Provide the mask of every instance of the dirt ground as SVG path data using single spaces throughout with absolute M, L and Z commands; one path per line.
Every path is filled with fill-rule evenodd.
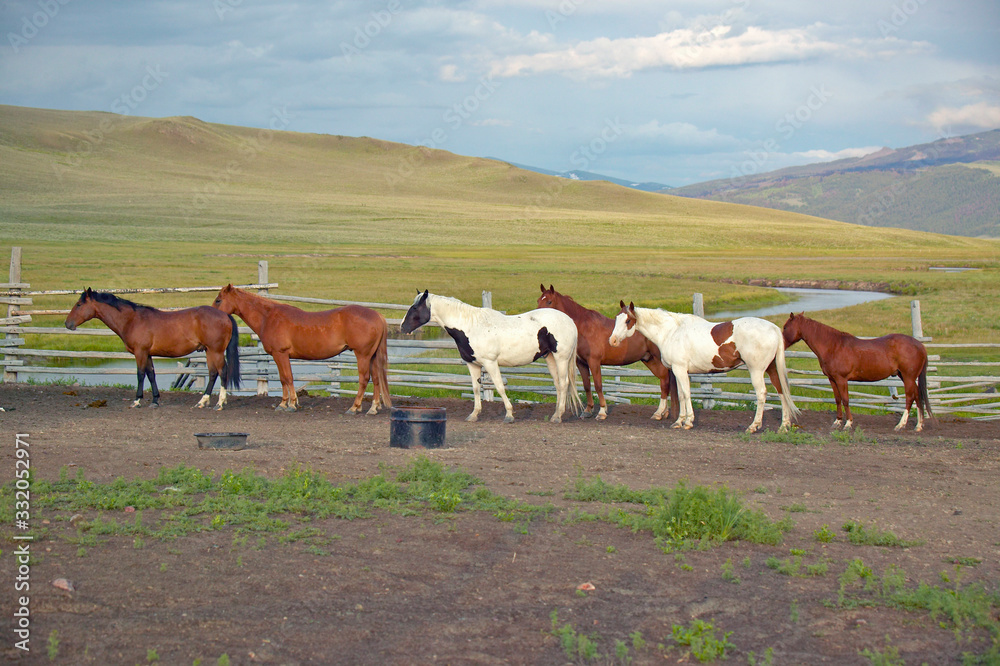
M 215 530 L 135 547 L 131 538 L 111 537 L 81 557 L 66 518 L 32 512 L 33 526 L 49 519 L 48 536 L 32 544 L 30 654 L 13 647 L 16 566 L 12 526 L 0 526 L 0 626 L 0 661 L 47 664 L 47 638 L 58 631 L 57 663 L 134 664 L 214 664 L 225 653 L 233 664 L 560 664 L 570 662 L 552 631 L 551 614 L 598 641 L 599 663 L 613 663 L 615 640 L 627 642 L 632 663 L 695 663 L 694 656 L 671 640 L 671 627 L 701 619 L 730 634 L 729 664 L 762 663 L 766 649 L 773 648 L 773 664 L 868 664 L 859 651 L 897 649 L 907 664 L 961 663 L 961 652 L 987 650 L 984 629 L 959 642 L 952 627 L 926 612 L 877 607 L 835 608 L 839 576 L 856 557 L 880 575 L 890 563 L 905 569 L 909 582 L 942 585 L 941 572 L 955 573 L 954 558 L 965 558 L 961 584 L 980 583 L 995 593 L 1000 583 L 1000 424 L 942 418 L 923 433 L 894 433 L 895 416 L 855 416 L 866 437 L 851 444 L 798 445 L 739 437 L 753 415 L 747 411 L 698 411 L 695 430 L 681 432 L 649 419 L 653 406 L 617 406 L 605 422 L 576 420 L 550 425 L 551 405 L 517 406 L 514 424 L 502 424 L 502 404 L 487 403 L 478 423 L 465 423 L 471 400 L 396 401 L 447 407 L 447 447 L 425 451 L 389 448 L 389 415 L 347 416 L 348 399 L 304 397 L 300 413 L 274 413 L 277 398 L 235 397 L 222 413 L 194 409 L 196 394 L 164 392 L 159 409 L 130 409 L 130 390 L 1 385 L 0 418 L 0 482 L 14 479 L 16 433 L 28 433 L 35 478 L 56 480 L 62 466 L 95 482 L 154 477 L 159 467 L 183 464 L 218 473 L 250 467 L 270 478 L 300 464 L 321 472 L 336 484 L 372 477 L 385 465 L 399 468 L 421 455 L 476 475 L 494 493 L 558 509 L 523 532 L 483 511 L 401 517 L 383 511 L 368 519 L 315 521 L 311 525 L 337 537 L 321 556 L 296 543 L 239 544 L 231 530 Z M 633 533 L 604 522 L 567 520 L 575 506 L 595 513 L 603 508 L 564 499 L 568 484 L 581 475 L 633 487 L 724 484 L 775 521 L 789 515 L 795 524 L 779 547 L 731 541 L 702 552 L 664 553 L 647 533 Z M 924 544 L 907 548 L 851 545 L 840 527 L 848 520 L 862 521 Z M 828 574 L 808 577 L 783 575 L 765 565 L 767 557 L 789 558 L 791 549 L 805 550 L 805 563 L 828 562 Z M 200 450 L 193 432 L 248 431 L 249 447 L 240 451 Z M 832 418 L 828 412 L 806 412 L 799 421 L 803 430 L 826 437 Z M 837 535 L 832 543 L 819 543 L 813 535 L 825 524 Z M 73 580 L 78 590 L 69 594 L 50 584 L 57 577 Z M 780 414 L 768 410 L 764 426 L 775 430 Z M 648 645 L 635 650 L 629 635 L 639 631 Z M 722 575 L 728 560 L 739 583 Z M 589 581 L 596 589 L 583 594 L 576 587 Z

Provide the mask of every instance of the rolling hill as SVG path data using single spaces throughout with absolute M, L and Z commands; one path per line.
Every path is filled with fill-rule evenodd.
M 930 143 L 894 150 L 889 148 L 858 158 L 788 168 L 762 174 L 707 182 L 669 190 L 674 195 L 761 206 L 876 227 L 894 227 L 974 237 L 1000 238 L 1000 129 L 987 132 L 944 139 Z
M 893 229 L 864 229 L 794 213 L 637 191 L 601 181 L 576 181 L 526 171 L 506 163 L 373 139 L 267 130 L 206 123 L 190 117 L 152 119 L 99 112 L 59 111 L 0 106 L 0 213 L 4 220 L 0 236 L 6 240 L 93 240 L 337 244 L 406 244 L 458 246 L 565 246 L 654 248 L 710 251 L 714 248 L 823 247 L 825 251 L 862 251 L 877 248 L 960 248 L 965 242 L 957 238 L 929 236 Z

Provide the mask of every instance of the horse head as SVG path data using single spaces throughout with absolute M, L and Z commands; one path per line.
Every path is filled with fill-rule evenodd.
M 802 329 L 802 325 L 806 319 L 803 313 L 795 314 L 791 312 L 788 319 L 785 323 L 782 330 L 785 349 L 802 339 L 803 334 Z
M 609 344 L 614 347 L 619 346 L 626 339 L 632 336 L 635 332 L 636 316 L 634 303 L 630 302 L 627 307 L 622 299 L 620 302 L 620 311 L 615 320 L 615 325 L 609 340 Z
M 404 317 L 400 327 L 401 332 L 405 334 L 409 334 L 429 321 L 431 316 L 430 307 L 428 300 L 429 294 L 427 290 L 420 294 L 418 289 L 418 295 Z
M 91 319 L 96 316 L 96 308 L 94 302 L 92 289 L 88 287 L 81 294 L 78 300 L 71 310 L 65 321 L 65 327 L 70 330 L 75 330 L 77 326 Z
M 238 290 L 230 284 L 222 288 L 213 302 L 212 307 L 220 310 L 227 314 L 233 314 L 236 309 L 235 297 Z
M 551 284 L 547 290 L 544 286 L 544 284 L 540 284 L 541 294 L 537 301 L 537 308 L 558 308 L 558 304 L 561 295 L 555 291 L 554 287 Z

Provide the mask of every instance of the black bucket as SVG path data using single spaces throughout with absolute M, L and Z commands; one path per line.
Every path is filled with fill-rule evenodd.
M 444 407 L 392 407 L 390 414 L 390 446 L 400 448 L 439 448 L 445 445 L 446 411 Z

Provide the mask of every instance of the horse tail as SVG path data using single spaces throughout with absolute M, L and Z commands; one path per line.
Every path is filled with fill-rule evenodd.
M 569 408 L 574 415 L 579 415 L 583 410 L 583 403 L 577 391 L 576 385 L 577 371 L 576 358 L 577 360 L 576 345 L 574 345 L 573 352 L 570 358 L 569 364 L 568 380 L 568 396 Z
M 928 393 L 927 374 L 927 368 L 929 364 L 929 360 L 925 360 L 924 364 L 918 379 L 918 409 L 923 408 L 929 418 L 935 418 L 932 412 Z
M 775 358 L 775 362 L 782 394 L 782 401 L 786 400 L 793 420 L 796 420 L 801 413 L 794 403 L 790 390 L 784 347 L 783 337 L 778 346 Z
M 223 385 L 228 389 L 234 388 L 237 389 L 241 388 L 241 375 L 239 355 L 239 337 L 238 326 L 232 314 L 228 315 L 231 325 L 232 330 L 229 342 L 226 351 L 226 359 L 225 372 L 223 378 Z
M 381 324 L 380 337 L 378 347 L 373 358 L 372 369 L 372 375 L 375 382 L 379 386 L 381 404 L 387 407 L 392 406 L 387 377 L 388 359 L 387 345 L 388 331 L 388 326 L 384 317 L 380 315 L 381 319 Z

